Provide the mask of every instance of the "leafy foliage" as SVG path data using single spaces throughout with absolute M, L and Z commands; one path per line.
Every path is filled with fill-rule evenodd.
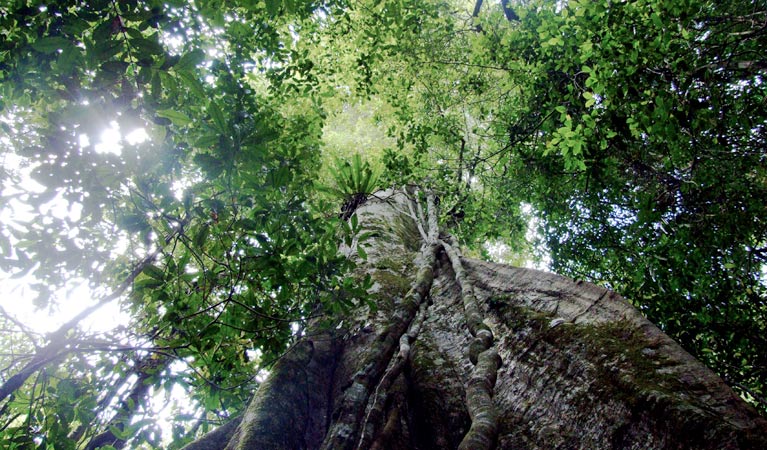
M 544 12 L 540 20 L 522 20 L 522 27 L 537 27 L 528 34 L 539 41 L 531 46 L 553 56 L 545 67 L 548 89 L 537 89 L 533 102 L 554 113 L 540 127 L 549 138 L 540 157 L 533 153 L 522 171 L 531 181 L 532 203 L 547 213 L 544 235 L 551 251 L 555 270 L 605 283 L 634 301 L 650 318 L 754 401 L 764 398 L 763 378 L 767 373 L 764 349 L 765 314 L 763 265 L 758 252 L 765 242 L 764 207 L 765 185 L 760 180 L 766 172 L 761 130 L 766 113 L 760 101 L 764 94 L 760 70 L 753 70 L 748 55 L 764 46 L 764 38 L 743 15 L 755 14 L 750 5 L 681 2 L 631 2 L 617 7 L 576 1 L 560 12 Z M 547 158 L 558 151 L 562 162 Z
M 367 197 L 378 189 L 377 184 L 378 176 L 373 170 L 367 161 L 363 162 L 360 154 L 354 154 L 350 161 L 345 161 L 337 160 L 335 168 L 331 174 L 335 182 L 335 186 L 320 186 L 320 190 L 328 193 L 343 202 L 341 209 L 341 217 L 344 221 L 352 218 L 356 208 L 366 201 Z
M 4 210 L 13 216 L 1 232 L 2 269 L 29 280 L 39 292 L 37 306 L 56 310 L 64 299 L 53 296 L 59 289 L 86 280 L 97 296 L 104 286 L 118 286 L 114 294 L 103 294 L 100 304 L 118 296 L 131 321 L 107 333 L 92 333 L 65 323 L 53 338 L 27 333 L 28 340 L 4 336 L 9 351 L 3 356 L 2 441 L 16 442 L 20 448 L 49 445 L 80 447 L 160 445 L 160 431 L 151 418 L 157 393 L 182 388 L 197 407 L 183 409 L 172 439 L 177 446 L 240 410 L 257 385 L 256 374 L 280 356 L 306 320 L 332 298 L 333 287 L 350 284 L 345 274 L 351 263 L 338 254 L 337 223 L 306 208 L 315 171 L 323 120 L 320 109 L 290 111 L 283 107 L 282 86 L 273 83 L 271 95 L 258 87 L 269 82 L 265 62 L 283 71 L 288 20 L 298 20 L 332 5 L 307 3 L 290 7 L 235 5 L 225 12 L 217 2 L 103 2 L 83 4 L 50 3 L 45 6 L 3 6 L 2 27 L 7 32 L 0 55 L 5 159 L 11 163 L 4 175 Z M 99 143 L 105 129 L 120 130 L 122 139 Z M 135 129 L 145 130 L 146 140 L 125 138 Z
M 331 193 L 342 199 L 353 196 L 357 194 L 371 194 L 377 190 L 377 181 L 378 177 L 367 161 L 363 162 L 360 154 L 354 154 L 350 161 L 337 161 L 335 169 L 332 174 L 335 181 L 335 187 L 324 188 Z
M 537 250 L 556 271 L 608 285 L 624 295 L 695 355 L 705 361 L 755 404 L 765 409 L 765 283 L 764 272 L 765 212 L 764 95 L 763 70 L 757 57 L 767 43 L 761 26 L 766 12 L 748 2 L 638 1 L 626 2 L 528 2 L 514 9 L 519 20 L 510 21 L 500 5 L 484 5 L 478 14 L 444 2 L 391 5 L 371 2 L 360 16 L 348 15 L 361 31 L 350 37 L 357 53 L 367 55 L 365 94 L 385 98 L 395 110 L 389 130 L 399 148 L 384 155 L 385 179 L 426 184 L 440 190 L 445 222 L 466 242 L 478 245 L 497 238 L 524 254 L 528 211 L 539 211 L 541 245 Z
M 192 409 L 177 405 L 172 438 L 176 447 L 239 411 L 258 382 L 258 374 L 300 335 L 303 323 L 320 313 L 343 313 L 364 296 L 365 283 L 348 275 L 353 264 L 338 253 L 339 241 L 364 241 L 353 222 L 355 205 L 382 185 L 427 185 L 440 195 L 443 224 L 478 254 L 487 242 L 502 242 L 515 254 L 548 257 L 553 269 L 615 288 L 764 411 L 767 381 L 767 331 L 765 135 L 764 8 L 746 1 L 598 1 L 486 3 L 476 13 L 460 1 L 260 2 L 103 0 L 91 2 L 14 2 L 0 6 L 0 122 L 2 129 L 0 269 L 34 290 L 39 312 L 63 310 L 63 292 L 85 282 L 100 305 L 118 299 L 129 320 L 111 331 L 97 333 L 76 326 L 89 309 L 46 337 L 1 310 L 4 323 L 0 402 L 0 437 L 14 447 L 160 446 L 162 430 L 147 421 L 162 394 L 181 389 L 194 400 Z M 326 127 L 340 126 L 339 110 L 353 126 L 377 127 L 364 137 L 386 140 L 373 154 L 344 154 L 328 147 L 347 142 Z M 346 201 L 340 222 L 315 180 L 334 180 L 328 191 Z M 530 242 L 529 224 L 539 223 L 540 242 Z M 322 162 L 340 156 L 335 168 Z

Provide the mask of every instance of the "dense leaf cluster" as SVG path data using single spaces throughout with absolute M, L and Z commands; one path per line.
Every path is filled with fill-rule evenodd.
M 313 1 L 127 0 L 28 2 L 21 0 L 0 5 L 0 96 L 1 196 L 0 269 L 35 291 L 37 308 L 64 311 L 63 290 L 86 282 L 97 305 L 117 300 L 130 319 L 107 333 L 93 333 L 76 325 L 92 308 L 45 336 L 1 309 L 0 438 L 19 448 L 159 445 L 163 436 L 177 446 L 240 410 L 258 382 L 257 373 L 281 355 L 311 317 L 352 308 L 366 285 L 349 277 L 350 262 L 337 251 L 340 241 L 354 242 L 354 226 L 339 226 L 338 208 L 328 191 L 358 203 L 378 185 L 426 184 L 439 195 L 443 223 L 477 253 L 503 243 L 514 260 L 539 258 L 557 271 L 605 284 L 618 291 L 762 409 L 767 408 L 767 310 L 764 269 L 767 256 L 764 51 L 767 44 L 767 10 L 754 3 L 686 0 L 476 2 Z M 342 140 L 329 127 L 356 122 L 364 111 L 369 136 L 387 136 L 374 148 L 334 148 L 335 142 L 369 142 L 363 138 Z M 194 402 L 177 406 L 171 435 L 149 420 L 164 395 L 181 388 Z M 329 156 L 351 159 L 325 168 Z
M 764 74 L 757 57 L 767 42 L 764 32 L 765 12 L 749 4 L 680 1 L 659 3 L 638 1 L 616 6 L 590 2 L 571 3 L 567 9 L 520 23 L 535 28 L 539 40 L 530 44 L 547 55 L 545 89 L 536 89 L 532 101 L 554 114 L 539 128 L 548 135 L 542 157 L 533 153 L 522 173 L 531 180 L 533 204 L 546 214 L 544 232 L 555 270 L 607 284 L 633 301 L 646 315 L 764 409 L 767 309 L 764 272 L 767 205 L 765 134 Z M 559 152 L 564 164 L 546 156 Z
M 279 358 L 306 322 L 323 308 L 349 307 L 357 289 L 344 275 L 351 263 L 339 255 L 336 216 L 310 206 L 312 180 L 316 177 L 323 115 L 320 107 L 286 108 L 280 76 L 291 68 L 290 34 L 286 24 L 321 12 L 333 5 L 307 2 L 233 5 L 216 2 L 86 2 L 14 3 L 1 7 L 0 88 L 2 92 L 3 194 L 2 269 L 37 290 L 36 307 L 71 315 L 60 294 L 63 288 L 86 282 L 96 299 L 81 299 L 81 308 L 118 299 L 130 321 L 102 334 L 75 326 L 93 307 L 46 337 L 16 321 L 12 313 L 3 309 L 2 402 L 0 408 L 2 439 L 14 448 L 47 447 L 70 448 L 148 444 L 156 447 L 171 438 L 177 445 L 238 411 L 257 385 L 259 371 Z M 165 395 L 182 388 L 192 403 L 176 405 L 172 437 L 153 420 Z M 345 285 L 347 293 L 340 304 L 333 293 Z M 130 139 L 137 129 L 144 139 Z M 110 128 L 118 137 L 103 137 Z
M 766 187 L 764 63 L 760 58 L 766 45 L 764 9 L 749 2 L 643 0 L 627 2 L 527 2 L 514 8 L 518 20 L 509 20 L 501 5 L 476 2 L 474 11 L 444 3 L 393 4 L 372 3 L 358 11 L 354 49 L 367 57 L 368 93 L 387 99 L 395 111 L 387 123 L 399 146 L 384 153 L 385 179 L 428 184 L 441 192 L 445 218 L 461 238 L 476 245 L 500 238 L 516 253 L 539 254 L 556 271 L 604 284 L 623 294 L 690 351 L 711 366 L 748 399 L 765 409 L 767 303 L 765 299 Z M 525 234 L 539 243 L 532 248 L 525 244 Z M 530 225 L 537 227 L 537 234 L 525 230 Z

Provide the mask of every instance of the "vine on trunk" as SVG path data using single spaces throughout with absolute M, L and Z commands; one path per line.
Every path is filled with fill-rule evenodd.
M 366 410 L 375 411 L 377 398 L 373 393 L 382 387 L 382 383 L 392 383 L 397 376 L 389 376 L 390 380 L 385 380 L 389 367 L 395 369 L 400 362 L 392 359 L 396 348 L 399 344 L 398 358 L 403 366 L 409 353 L 410 338 L 406 332 L 410 327 L 412 336 L 417 336 L 418 325 L 411 327 L 420 308 L 428 296 L 434 276 L 434 269 L 436 265 L 436 255 L 439 248 L 437 238 L 438 233 L 436 208 L 433 195 L 427 194 L 427 221 L 428 231 L 418 259 L 419 268 L 413 286 L 403 299 L 401 307 L 394 316 L 387 327 L 373 343 L 361 368 L 353 377 L 351 385 L 344 391 L 343 398 L 333 414 L 333 419 L 321 448 L 326 449 L 351 449 L 365 440 L 367 421 L 363 422 Z M 371 400 L 373 404 L 367 408 Z
M 488 326 L 484 323 L 473 288 L 462 265 L 455 241 L 449 238 L 450 244 L 443 241 L 442 245 L 451 261 L 456 280 L 461 288 L 464 311 L 469 330 L 474 338 L 469 347 L 468 356 L 475 368 L 469 380 L 466 390 L 466 404 L 473 423 L 459 446 L 459 450 L 483 450 L 493 448 L 498 434 L 498 415 L 492 398 L 498 370 L 501 365 L 501 359 L 493 345 L 494 340 L 492 332 Z

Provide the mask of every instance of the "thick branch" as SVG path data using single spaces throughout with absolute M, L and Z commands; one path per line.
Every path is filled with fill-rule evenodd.
M 478 17 L 481 7 L 483 3 L 483 0 L 476 0 L 476 2 L 472 13 L 472 17 Z
M 206 434 L 201 438 L 189 444 L 182 449 L 184 450 L 219 450 L 224 448 L 229 441 L 242 420 L 242 416 L 238 416 L 238 417 Z
M 514 21 L 519 21 L 519 17 L 509 4 L 509 0 L 501 0 L 501 3 L 506 19 L 511 22 Z

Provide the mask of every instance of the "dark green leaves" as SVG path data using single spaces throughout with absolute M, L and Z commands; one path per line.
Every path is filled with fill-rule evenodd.
M 118 220 L 118 224 L 127 231 L 132 233 L 136 233 L 144 231 L 150 228 L 150 225 L 146 217 L 140 214 L 130 214 L 121 216 Z
M 210 100 L 212 101 L 208 104 L 207 111 L 211 118 L 212 124 L 215 130 L 220 133 L 227 133 L 227 122 L 220 106 L 215 100 Z
M 190 52 L 184 54 L 180 59 L 174 66 L 174 70 L 194 71 L 200 63 L 204 60 L 205 56 L 204 52 L 200 49 L 195 49 Z
M 65 38 L 59 37 L 47 37 L 37 40 L 32 43 L 32 46 L 36 51 L 47 54 L 51 54 L 56 53 L 71 46 L 71 42 Z
M 163 269 L 151 264 L 147 264 L 143 269 L 142 272 L 147 275 L 151 278 L 162 281 L 165 277 L 165 272 Z
M 148 55 L 161 55 L 165 52 L 158 40 L 157 34 L 149 37 L 144 37 L 136 33 L 134 33 L 128 41 L 128 45 L 138 53 L 142 58 Z

